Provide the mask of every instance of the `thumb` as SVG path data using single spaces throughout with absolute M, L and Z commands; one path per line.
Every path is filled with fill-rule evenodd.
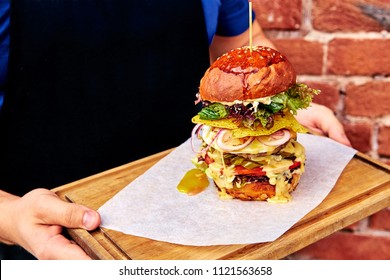
M 90 209 L 86 209 L 88 210 L 82 211 L 82 225 L 81 227 L 87 230 L 92 230 L 96 228 L 100 225 L 100 215 L 95 211 Z
M 69 228 L 82 228 L 88 230 L 92 230 L 98 227 L 100 223 L 100 215 L 95 211 L 84 206 L 79 205 L 71 203 L 66 203 L 60 212 L 58 217 L 63 219 L 58 221 L 60 225 Z
M 82 228 L 88 230 L 92 230 L 96 228 L 100 225 L 100 215 L 95 211 L 85 206 L 72 203 L 66 202 L 62 200 L 57 196 L 53 193 L 49 193 L 46 199 L 45 198 L 45 203 L 40 205 L 40 216 L 43 223 L 63 226 L 69 228 Z

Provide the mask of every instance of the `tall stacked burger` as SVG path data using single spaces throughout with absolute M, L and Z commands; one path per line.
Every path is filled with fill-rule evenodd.
M 192 137 L 197 137 L 201 139 L 201 147 L 196 149 L 196 157 L 192 160 L 196 167 L 204 171 L 214 182 L 221 197 L 237 198 L 243 200 L 251 200 L 266 201 L 274 203 L 283 203 L 291 201 L 291 193 L 297 186 L 305 167 L 305 149 L 297 140 L 297 134 L 306 132 L 305 128 L 300 125 L 294 116 L 298 110 L 309 107 L 313 97 L 318 91 L 296 82 L 296 73 L 287 58 L 277 51 L 267 47 L 256 46 L 235 49 L 219 57 L 207 70 L 201 80 L 196 103 L 202 103 L 202 108 L 192 120 L 195 125 Z

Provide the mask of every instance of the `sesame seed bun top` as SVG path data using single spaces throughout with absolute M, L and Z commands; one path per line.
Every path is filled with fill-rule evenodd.
M 281 54 L 277 51 L 269 47 L 255 46 L 251 48 L 247 47 L 238 48 L 224 54 L 215 61 L 207 70 L 200 83 L 199 91 L 201 99 L 213 102 L 229 102 L 250 100 L 262 98 L 275 95 L 287 89 L 296 83 L 296 74 L 294 69 L 286 57 Z

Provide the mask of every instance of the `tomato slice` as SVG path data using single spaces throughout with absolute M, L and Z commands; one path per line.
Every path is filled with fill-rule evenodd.
M 206 153 L 204 161 L 205 161 L 207 165 L 208 165 L 214 162 L 214 160 L 210 157 L 209 157 L 207 153 Z
M 235 175 L 250 175 L 263 176 L 267 174 L 265 173 L 267 172 L 263 171 L 262 167 L 256 167 L 252 169 L 249 169 L 244 167 L 240 165 L 236 166 L 235 167 Z M 289 166 L 289 169 L 293 169 L 299 167 L 300 167 L 301 163 L 302 162 L 294 161 L 292 165 Z
M 289 169 L 293 169 L 299 167 L 300 167 L 301 163 L 302 162 L 296 161 L 295 160 L 291 166 L 289 166 Z

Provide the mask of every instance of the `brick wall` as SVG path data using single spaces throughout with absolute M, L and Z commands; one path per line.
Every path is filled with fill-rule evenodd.
M 280 51 L 286 55 L 293 64 L 298 74 L 298 80 L 321 90 L 321 94 L 315 98 L 315 102 L 326 105 L 332 109 L 343 124 L 354 148 L 390 165 L 390 0 L 252 0 L 257 19 Z M 390 208 L 381 211 L 288 257 L 292 259 L 390 259 Z

